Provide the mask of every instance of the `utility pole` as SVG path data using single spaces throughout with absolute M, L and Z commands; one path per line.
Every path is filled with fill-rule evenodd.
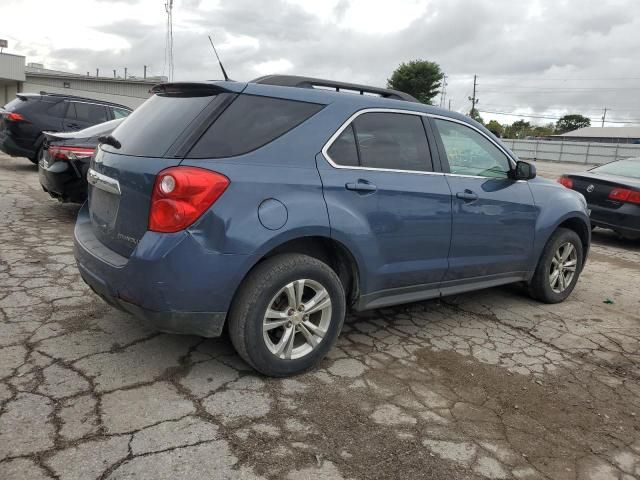
M 124 67 L 124 78 L 126 81 L 127 77 L 127 67 Z
M 469 115 L 469 116 L 473 118 L 476 109 L 475 107 L 479 101 L 476 97 L 477 77 L 477 75 L 474 75 L 473 91 L 473 95 L 472 96 L 467 98 L 471 101 L 471 109 Z
M 451 111 L 451 99 L 449 99 L 448 102 L 448 110 Z
M 116 75 L 116 69 L 113 70 L 113 75 L 114 79 L 117 78 Z
M 99 77 L 99 68 L 96 68 L 96 77 Z
M 443 73 L 442 77 L 442 81 L 441 85 L 442 85 L 441 95 L 440 104 L 440 108 L 444 108 L 446 104 L 446 95 L 447 79 L 447 75 Z
M 604 107 L 604 109 L 602 119 L 602 127 L 603 129 L 605 125 L 605 121 L 607 112 L 607 107 Z
M 147 77 L 147 65 L 144 65 L 144 71 L 143 78 L 146 79 Z

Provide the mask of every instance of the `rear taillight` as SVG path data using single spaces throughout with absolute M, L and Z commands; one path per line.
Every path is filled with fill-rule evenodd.
M 561 184 L 567 188 L 572 189 L 573 187 L 573 181 L 569 178 L 565 176 L 562 176 L 557 179 L 557 182 Z
M 23 121 L 25 120 L 23 116 L 21 114 L 13 112 L 9 112 L 11 113 L 5 114 L 5 118 L 9 121 L 17 122 L 18 121 Z
M 94 148 L 80 147 L 56 146 L 49 146 L 48 151 L 50 156 L 58 160 L 77 160 L 81 159 L 90 158 L 93 154 L 95 150 Z
M 230 182 L 228 178 L 222 174 L 194 167 L 171 167 L 159 173 L 156 179 L 152 194 L 148 228 L 152 231 L 167 233 L 177 232 L 191 225 L 224 193 Z
M 622 188 L 615 188 L 610 191 L 609 195 L 609 199 L 621 202 L 627 202 L 636 204 L 640 204 L 640 191 L 636 191 L 628 189 Z

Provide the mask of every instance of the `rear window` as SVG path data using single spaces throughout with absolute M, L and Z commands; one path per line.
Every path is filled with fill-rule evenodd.
M 4 106 L 4 109 L 8 111 L 13 111 L 22 104 L 25 104 L 27 100 L 19 97 L 18 97 L 8 103 Z
M 240 95 L 220 116 L 208 129 L 189 152 L 188 158 L 217 158 L 241 155 L 257 149 L 273 141 L 305 121 L 324 107 L 324 105 L 267 97 L 248 95 Z
M 121 143 L 121 149 L 116 149 L 108 145 L 101 145 L 103 149 L 112 153 L 136 156 L 163 156 L 178 137 L 208 104 L 213 100 L 216 96 L 192 96 L 182 97 L 158 95 L 153 95 L 134 111 L 111 133 Z
M 600 173 L 640 179 L 640 158 L 631 158 L 612 162 L 593 169 L 590 171 Z

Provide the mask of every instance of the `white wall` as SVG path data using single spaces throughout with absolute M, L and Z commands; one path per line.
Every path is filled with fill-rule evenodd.
M 592 142 L 528 140 L 500 139 L 508 147 L 520 158 L 524 160 L 541 160 L 572 163 L 591 164 L 602 164 L 623 158 L 640 157 L 640 145 L 632 144 L 611 144 Z

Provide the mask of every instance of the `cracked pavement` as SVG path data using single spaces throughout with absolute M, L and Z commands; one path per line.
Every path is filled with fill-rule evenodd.
M 72 252 L 72 229 L 78 206 L 58 204 L 39 189 L 36 168 L 26 160 L 0 157 L 0 479 L 48 479 L 366 479 L 371 478 L 632 480 L 640 477 L 640 242 L 623 242 L 609 232 L 596 230 L 590 260 L 572 297 L 561 305 L 542 305 L 528 298 L 518 286 L 506 287 L 349 316 L 337 347 L 316 371 L 284 381 L 258 376 L 235 354 L 228 340 L 159 334 L 103 303 L 79 279 Z M 553 176 L 567 166 L 538 163 L 539 172 Z

